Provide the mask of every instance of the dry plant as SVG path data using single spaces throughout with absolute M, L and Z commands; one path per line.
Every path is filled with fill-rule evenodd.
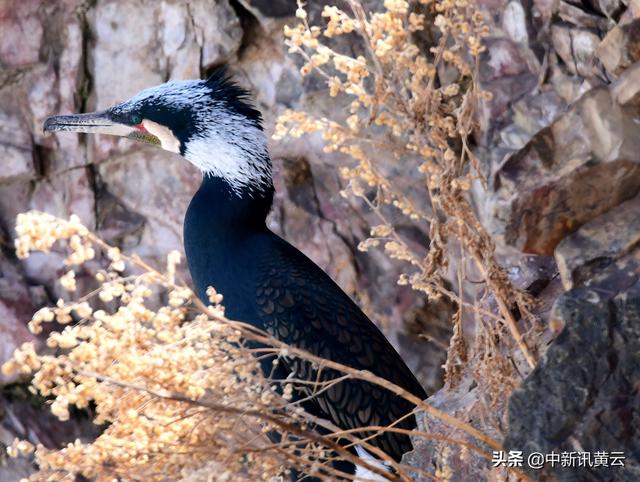
M 102 241 L 73 218 L 66 222 L 43 213 L 28 212 L 18 217 L 16 251 L 23 258 L 33 251 L 49 251 L 59 240 L 69 250 L 66 272 L 59 281 L 73 301 L 59 300 L 55 307 L 39 309 L 28 327 L 39 334 L 43 323 L 55 322 L 66 327 L 48 335 L 45 353 L 37 354 L 32 344 L 24 344 L 2 371 L 33 375 L 31 390 L 49 398 L 52 412 L 62 420 L 68 419 L 70 407 L 93 407 L 96 422 L 105 428 L 95 441 L 75 441 L 59 451 L 17 440 L 9 449 L 10 454 L 33 457 L 39 469 L 29 480 L 72 480 L 77 473 L 95 480 L 274 480 L 291 468 L 331 481 L 339 477 L 330 462 L 334 458 L 356 461 L 344 444 L 359 444 L 394 467 L 388 480 L 410 480 L 410 473 L 440 480 L 443 474 L 429 474 L 390 460 L 367 440 L 381 430 L 405 431 L 393 426 L 344 431 L 307 413 L 292 398 L 293 391 L 305 384 L 317 392 L 350 376 L 375 383 L 415 403 L 417 407 L 465 434 L 467 441 L 416 431 L 412 435 L 438 441 L 444 449 L 454 443 L 489 459 L 488 451 L 500 449 L 500 443 L 476 428 L 434 408 L 387 381 L 285 345 L 246 324 L 225 319 L 221 296 L 211 287 L 207 306 L 176 278 L 179 253 L 169 253 L 165 270 L 156 270 L 135 256 L 127 256 Z M 383 12 L 368 15 L 359 2 L 349 0 L 349 13 L 328 5 L 322 12 L 328 23 L 324 29 L 309 25 L 303 5 L 298 10 L 299 24 L 284 31 L 291 51 L 304 56 L 303 75 L 316 71 L 326 79 L 330 95 L 351 96 L 350 115 L 345 119 L 315 119 L 302 112 L 286 112 L 278 122 L 276 137 L 321 132 L 328 150 L 348 154 L 355 162 L 340 171 L 347 183 L 343 196 L 358 199 L 381 219 L 359 247 L 365 251 L 381 244 L 390 257 L 405 261 L 409 269 L 398 281 L 434 297 L 448 296 L 459 305 L 446 369 L 449 384 L 474 360 L 471 372 L 483 376 L 495 397 L 509 392 L 514 384 L 507 358 L 516 348 L 531 367 L 536 360 L 512 313 L 513 308 L 532 323 L 528 298 L 511 284 L 496 261 L 493 243 L 475 214 L 467 193 L 472 183 L 479 180 L 477 162 L 468 144 L 473 127 L 474 106 L 486 96 L 475 80 L 484 29 L 482 17 L 468 1 L 416 2 L 413 9 L 404 0 L 385 0 Z M 477 301 L 464 298 L 464 273 L 459 273 L 457 293 L 444 283 L 453 239 L 459 241 L 465 257 L 473 261 L 483 277 L 488 295 Z M 268 380 L 262 373 L 261 362 L 277 363 L 280 357 L 300 357 L 319 370 L 334 370 L 340 376 L 326 381 Z M 431 235 L 427 255 L 419 254 L 396 230 L 388 215 L 394 209 L 412 223 L 424 224 Z M 75 275 L 80 266 L 101 251 L 110 264 L 96 273 L 98 288 L 78 296 Z M 322 39 L 347 34 L 360 35 L 366 55 L 356 58 L 334 51 Z M 413 173 L 416 187 L 428 193 L 428 204 L 417 202 L 386 173 L 389 167 Z M 478 321 L 477 340 L 470 358 L 461 331 L 463 309 L 474 313 Z M 413 36 L 427 27 L 427 13 L 440 35 L 428 53 L 419 50 Z M 497 303 L 500 315 L 492 314 L 489 293 Z M 165 306 L 156 307 L 158 297 L 166 301 Z
M 491 97 L 489 93 L 481 90 L 477 81 L 479 56 L 484 50 L 481 40 L 488 33 L 481 13 L 470 0 L 419 1 L 385 0 L 381 12 L 367 13 L 358 0 L 347 0 L 348 10 L 326 5 L 321 15 L 328 21 L 325 27 L 310 25 L 304 5 L 298 2 L 298 24 L 284 29 L 289 51 L 303 57 L 302 75 L 316 74 L 325 79 L 329 96 L 343 96 L 351 104 L 347 117 L 337 111 L 331 118 L 314 118 L 304 112 L 287 111 L 279 117 L 275 139 L 318 132 L 325 141 L 325 151 L 345 154 L 353 161 L 339 172 L 347 185 L 341 194 L 375 213 L 380 223 L 371 227 L 370 236 L 360 242 L 359 249 L 363 251 L 379 246 L 391 257 L 407 263 L 407 269 L 397 282 L 423 292 L 430 298 L 448 297 L 458 305 L 446 366 L 446 384 L 455 384 L 465 370 L 478 379 L 490 403 L 504 403 L 519 378 L 510 359 L 522 360 L 527 370 L 535 367 L 534 343 L 524 338 L 523 329 L 533 334 L 537 325 L 531 310 L 532 300 L 512 284 L 496 259 L 494 243 L 475 213 L 469 194 L 472 183 L 484 184 L 477 160 L 469 146 L 473 131 L 475 106 Z M 412 223 L 430 234 L 426 254 L 417 250 L 397 232 L 391 217 L 399 218 L 405 226 Z M 359 56 L 343 53 L 330 46 L 333 38 L 343 35 L 359 38 L 364 54 Z M 463 309 L 476 319 L 476 341 L 470 351 L 462 333 Z M 464 294 L 478 291 L 466 279 L 465 271 L 474 269 L 487 289 L 480 300 Z M 457 288 L 451 289 L 445 280 L 451 256 L 459 258 Z M 395 183 L 394 171 L 412 179 L 412 185 Z M 425 36 L 436 39 L 425 52 L 416 43 L 425 43 Z M 499 313 L 495 315 L 491 303 L 496 303 Z M 521 327 L 514 313 L 521 314 Z
M 356 430 L 343 430 L 305 412 L 291 394 L 312 385 L 311 396 L 349 377 L 369 381 L 410 400 L 425 411 L 468 434 L 476 443 L 420 432 L 413 434 L 448 444 L 459 444 L 487 459 L 491 454 L 477 446 L 498 449 L 499 443 L 469 425 L 438 410 L 399 387 L 375 375 L 320 358 L 279 341 L 249 325 L 225 319 L 222 298 L 212 287 L 208 291 L 210 305 L 203 304 L 189 288 L 175 281 L 179 253 L 169 253 L 165 271 L 157 271 L 137 257 L 125 255 L 90 232 L 74 215 L 69 221 L 36 211 L 18 215 L 16 249 L 22 259 L 34 251 L 49 252 L 58 241 L 69 251 L 60 284 L 70 295 L 78 291 L 74 273 L 101 252 L 110 264 L 95 273 L 98 288 L 36 311 L 28 327 L 35 335 L 42 332 L 44 323 L 56 323 L 65 327 L 48 335 L 45 353 L 37 354 L 33 343 L 25 343 L 2 368 L 4 374 L 32 375 L 30 390 L 48 398 L 52 413 L 63 421 L 70 419 L 70 409 L 92 407 L 95 423 L 105 428 L 95 441 L 74 441 L 59 451 L 17 440 L 8 448 L 9 455 L 32 457 L 39 468 L 27 481 L 63 481 L 79 475 L 98 481 L 125 480 L 165 481 L 274 480 L 292 468 L 328 481 L 349 477 L 333 468 L 332 459 L 349 460 L 380 474 L 380 469 L 358 460 L 346 448 L 355 442 L 391 465 L 396 473 L 387 475 L 389 480 L 407 481 L 418 470 L 396 462 L 367 441 L 382 431 L 410 432 L 398 427 L 366 427 Z M 281 357 L 298 357 L 314 365 L 315 370 L 333 370 L 338 376 L 315 381 L 265 378 L 259 364 L 266 360 L 275 365 Z M 165 295 L 166 305 L 153 309 L 156 296 Z
M 67 269 L 58 281 L 69 294 L 77 291 L 75 272 L 101 250 L 110 262 L 107 268 L 95 274 L 99 287 L 68 302 L 60 298 L 55 307 L 37 310 L 28 326 L 34 334 L 42 333 L 44 323 L 55 322 L 66 327 L 47 336 L 47 354 L 37 354 L 33 343 L 25 343 L 2 368 L 4 373 L 33 374 L 30 390 L 49 398 L 51 411 L 62 421 L 70 419 L 70 407 L 85 408 L 95 406 L 95 423 L 106 427 L 95 441 L 71 443 L 61 450 L 50 450 L 42 446 L 35 448 L 26 441 L 16 441 L 9 449 L 10 455 L 33 455 L 40 470 L 29 478 L 33 481 L 68 480 L 78 474 L 96 480 L 271 480 L 293 467 L 333 480 L 337 475 L 328 460 L 333 456 L 355 461 L 355 457 L 336 443 L 337 438 L 360 440 L 355 432 L 321 438 L 313 428 L 319 424 L 334 433 L 340 431 L 306 413 L 290 399 L 297 385 L 313 383 L 315 392 L 343 379 L 313 382 L 291 379 L 266 381 L 259 363 L 269 358 L 273 365 L 282 356 L 295 356 L 290 348 L 244 324 L 225 319 L 222 298 L 212 287 L 208 291 L 211 305 L 205 306 L 190 289 L 176 282 L 175 272 L 181 256 L 176 251 L 168 254 L 165 272 L 157 271 L 136 257 L 127 256 L 96 237 L 73 216 L 68 222 L 45 213 L 31 212 L 18 215 L 16 248 L 18 256 L 25 259 L 32 251 L 48 251 L 60 240 L 70 252 L 65 261 Z M 159 294 L 166 297 L 166 306 L 151 308 Z M 281 440 L 276 444 L 266 434 L 278 434 Z
M 22 259 L 34 251 L 49 252 L 57 241 L 67 246 L 66 270 L 59 282 L 69 294 L 78 291 L 74 273 L 101 251 L 109 261 L 108 267 L 95 273 L 99 287 L 69 301 L 59 300 L 54 307 L 37 310 L 28 326 L 35 335 L 42 332 L 44 323 L 57 323 L 65 327 L 48 335 L 45 353 L 37 354 L 33 343 L 25 343 L 2 368 L 4 374 L 33 375 L 30 390 L 49 398 L 51 411 L 62 421 L 70 419 L 70 407 L 93 408 L 94 422 L 105 428 L 95 441 L 74 441 L 59 451 L 17 440 L 8 449 L 9 455 L 32 457 L 39 468 L 27 481 L 63 481 L 79 475 L 98 481 L 125 480 L 168 481 L 277 480 L 292 467 L 325 480 L 349 479 L 330 464 L 331 460 L 341 459 L 362 464 L 343 445 L 358 443 L 393 467 L 389 480 L 408 481 L 417 470 L 395 462 L 367 441 L 377 433 L 388 430 L 408 433 L 399 427 L 364 427 L 358 430 L 342 430 L 305 412 L 292 398 L 293 392 L 312 386 L 312 396 L 349 377 L 370 381 L 411 401 L 430 414 L 468 434 L 476 443 L 416 431 L 412 435 L 463 446 L 488 459 L 490 454 L 476 445 L 497 449 L 499 443 L 469 425 L 438 410 L 384 379 L 313 355 L 280 342 L 253 327 L 224 318 L 223 298 L 212 287 L 208 291 L 210 305 L 203 304 L 188 288 L 176 282 L 176 267 L 181 258 L 177 252 L 169 253 L 165 271 L 157 271 L 135 256 L 126 256 L 94 235 L 73 216 L 68 222 L 38 211 L 18 215 L 16 249 Z M 282 357 L 298 357 L 314 365 L 316 370 L 334 370 L 339 376 L 318 381 L 265 379 L 259 363 L 267 358 L 274 365 Z M 151 308 L 157 295 L 165 294 L 167 303 L 159 308 Z M 323 428 L 327 434 L 321 437 L 316 428 Z M 370 465 L 372 473 L 381 469 Z

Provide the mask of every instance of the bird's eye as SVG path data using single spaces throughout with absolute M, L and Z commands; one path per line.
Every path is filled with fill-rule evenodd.
M 131 118 L 131 122 L 136 125 L 141 123 L 142 121 L 142 117 L 139 115 L 133 115 Z

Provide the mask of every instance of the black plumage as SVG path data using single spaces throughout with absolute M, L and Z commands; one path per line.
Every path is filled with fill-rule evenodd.
M 367 370 L 398 385 L 422 399 L 426 398 L 426 393 L 386 338 L 349 297 L 314 263 L 297 249 L 266 228 L 265 219 L 271 204 L 272 191 L 260 196 L 236 196 L 222 179 L 205 177 L 200 188 L 192 200 L 185 219 L 184 234 L 188 264 L 199 296 L 205 300 L 207 286 L 213 286 L 224 295 L 227 316 L 247 322 L 266 331 L 278 339 L 319 356 L 359 369 Z M 314 398 L 305 408 L 315 415 L 328 419 L 344 430 L 370 425 L 388 425 L 413 410 L 413 404 L 379 387 L 363 381 L 350 379 L 343 381 Z M 370 441 L 397 460 L 411 448 L 409 437 L 400 434 L 387 432 Z M 306 363 L 293 358 L 283 361 L 287 370 L 296 372 L 296 378 L 316 380 L 316 372 Z M 323 369 L 321 380 L 337 378 L 340 374 Z M 412 416 L 398 425 L 404 428 L 416 427 Z

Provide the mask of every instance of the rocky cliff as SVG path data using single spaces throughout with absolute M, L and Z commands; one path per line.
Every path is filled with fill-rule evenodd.
M 473 202 L 496 243 L 504 265 L 517 284 L 539 298 L 538 314 L 547 328 L 540 342 L 541 362 L 512 395 L 508 426 L 495 428 L 510 449 L 547 451 L 579 447 L 585 450 L 625 450 L 628 467 L 619 472 L 548 470 L 547 475 L 562 480 L 639 480 L 640 460 L 638 312 L 640 151 L 637 127 L 640 114 L 640 5 L 634 0 L 555 1 L 483 0 L 477 2 L 491 28 L 479 69 L 479 81 L 494 97 L 479 110 L 475 150 L 489 184 L 473 190 Z M 3 242 L 0 263 L 0 362 L 8 358 L 16 346 L 34 337 L 24 328 L 34 310 L 57 299 L 61 289 L 54 281 L 62 272 L 62 256 L 33 256 L 19 263 L 11 248 L 16 214 L 34 208 L 65 217 L 73 213 L 108 241 L 159 265 L 170 249 L 181 249 L 182 216 L 200 178 L 195 169 L 175 155 L 109 137 L 43 136 L 42 123 L 49 114 L 105 109 L 147 87 L 172 79 L 199 78 L 220 64 L 228 64 L 240 82 L 253 90 L 270 132 L 279 113 L 290 107 L 320 115 L 344 108 L 317 81 L 299 76 L 297 60 L 286 54 L 281 30 L 295 12 L 295 2 L 287 0 L 118 0 L 79 1 L 4 0 L 0 4 L 0 223 Z M 395 284 L 402 268 L 379 252 L 360 253 L 356 248 L 372 221 L 338 195 L 341 188 L 335 157 L 323 152 L 320 137 L 285 139 L 270 146 L 276 170 L 277 196 L 269 224 L 324 268 L 377 321 L 431 393 L 439 389 L 451 331 L 451 303 L 432 304 L 411 289 Z M 56 422 L 12 380 L 4 379 L 0 443 L 7 445 L 17 436 L 54 446 L 89 431 L 80 417 L 73 425 Z M 487 461 L 475 465 L 454 449 L 443 456 L 421 441 L 410 462 L 428 469 L 444 463 L 454 468 L 454 480 L 487 480 L 491 477 Z M 444 409 L 469 418 L 483 417 L 470 384 L 443 388 L 433 400 Z M 29 469 L 14 463 L 0 466 L 0 480 L 16 480 Z M 310 1 L 310 15 L 319 23 L 323 1 Z M 429 420 L 429 430 L 450 434 L 451 430 Z M 77 283 L 89 285 L 93 273 L 87 272 Z M 414 239 L 428 239 L 428 233 L 414 232 Z M 372 10 L 384 2 L 365 2 Z

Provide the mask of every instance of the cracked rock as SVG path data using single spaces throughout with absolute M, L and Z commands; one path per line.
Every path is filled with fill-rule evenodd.
M 567 292 L 555 302 L 552 317 L 565 328 L 552 344 L 534 371 L 512 395 L 509 402 L 509 431 L 504 441 L 505 450 L 523 451 L 526 455 L 532 452 L 546 453 L 568 451 L 592 452 L 603 451 L 623 451 L 626 457 L 625 467 L 596 468 L 582 467 L 567 468 L 555 467 L 546 469 L 559 481 L 640 481 L 640 393 L 637 388 L 640 383 L 640 249 L 636 251 L 607 269 L 584 286 Z
M 508 157 L 495 173 L 493 181 L 495 203 L 489 220 L 490 228 L 496 235 L 501 235 L 506 243 L 526 253 L 552 255 L 555 247 L 562 239 L 583 224 L 636 195 L 640 189 L 640 138 L 637 134 L 636 120 L 640 114 L 636 101 L 638 69 L 629 69 L 618 83 L 609 88 L 602 87 L 593 89 L 584 95 L 564 114 L 559 117 L 548 127 L 541 130 L 521 149 Z
M 640 59 L 640 19 L 635 19 L 629 23 L 615 27 L 609 31 L 598 47 L 596 53 L 597 57 L 611 75 L 617 77 L 632 64 Z
M 574 28 L 563 25 L 554 25 L 551 30 L 551 35 L 554 49 L 564 62 L 571 73 L 580 75 L 584 77 L 590 77 L 593 72 L 593 65 L 594 53 L 600 42 L 600 37 L 596 34 L 589 30 Z
M 574 233 L 563 239 L 556 248 L 555 257 L 564 287 L 568 290 L 593 276 L 595 272 L 610 264 L 628 252 L 640 243 L 640 195 L 616 207 L 604 214 L 585 224 Z

